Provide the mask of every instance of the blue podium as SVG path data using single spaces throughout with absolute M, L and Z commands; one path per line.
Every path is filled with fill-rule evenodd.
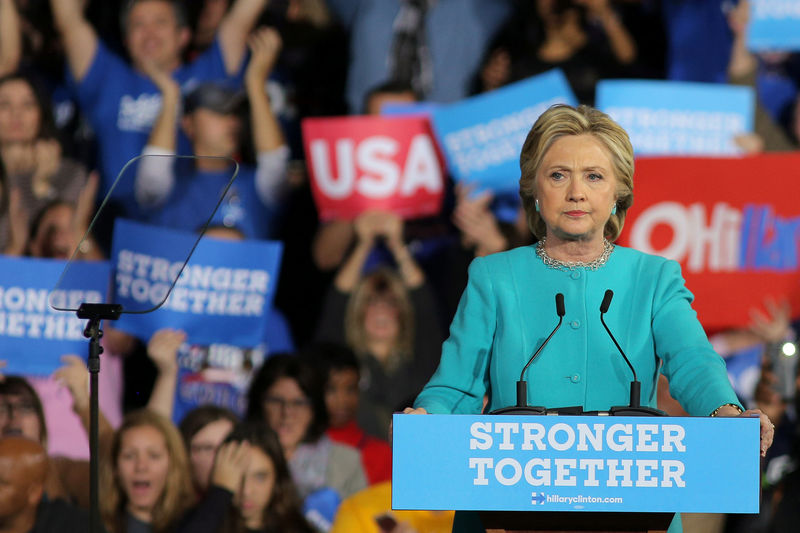
M 633 531 L 666 530 L 675 512 L 758 513 L 760 484 L 759 418 L 445 415 L 394 415 L 392 508 L 407 510 L 419 509 L 480 511 L 486 529 L 581 531 Z

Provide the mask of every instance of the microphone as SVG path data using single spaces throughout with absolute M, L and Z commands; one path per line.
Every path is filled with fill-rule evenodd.
M 527 383 L 524 379 L 524 374 L 532 363 L 545 347 L 561 325 L 565 314 L 564 297 L 562 293 L 555 294 L 556 309 L 559 319 L 557 324 L 550 334 L 533 354 L 521 372 L 519 381 L 516 384 L 516 396 L 517 402 L 515 406 L 504 407 L 491 412 L 490 414 L 546 414 L 546 408 L 541 406 L 527 406 Z
M 611 415 L 622 416 L 665 416 L 665 413 L 659 410 L 648 407 L 642 407 L 640 398 L 641 394 L 641 383 L 638 381 L 635 369 L 609 329 L 604 320 L 604 315 L 609 309 L 613 295 L 613 291 L 609 289 L 605 291 L 604 297 L 600 306 L 600 318 L 601 322 L 608 334 L 630 369 L 633 375 L 633 379 L 630 384 L 630 402 L 628 406 L 620 406 L 612 407 L 610 411 Z

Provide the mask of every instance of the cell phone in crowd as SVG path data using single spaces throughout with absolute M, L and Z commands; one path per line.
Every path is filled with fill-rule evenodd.
M 375 517 L 375 521 L 380 529 L 381 533 L 387 533 L 393 531 L 397 526 L 397 520 L 389 513 L 385 513 Z
M 784 401 L 789 401 L 795 398 L 796 391 L 797 363 L 799 357 L 797 344 L 793 342 L 770 343 L 767 348 L 772 368 L 772 371 L 776 378 L 774 387 Z

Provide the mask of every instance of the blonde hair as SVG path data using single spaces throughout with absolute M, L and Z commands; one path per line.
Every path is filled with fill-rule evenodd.
M 100 500 L 100 512 L 107 530 L 113 533 L 124 532 L 124 513 L 127 502 L 127 497 L 119 482 L 117 462 L 121 448 L 122 439 L 126 431 L 139 427 L 148 426 L 157 430 L 164 439 L 169 459 L 169 463 L 165 486 L 152 513 L 152 530 L 156 533 L 167 532 L 196 501 L 189 471 L 189 463 L 184 445 L 179 431 L 167 418 L 146 409 L 130 412 L 115 433 L 108 453 L 105 457 L 100 473 L 100 488 L 102 496 Z
M 634 158 L 632 145 L 627 132 L 606 114 L 589 106 L 581 105 L 576 108 L 561 103 L 551 107 L 540 116 L 531 129 L 522 148 L 520 156 L 520 196 L 524 207 L 529 228 L 536 237 L 540 239 L 546 235 L 546 227 L 544 221 L 535 208 L 535 179 L 545 154 L 558 138 L 568 135 L 591 135 L 601 143 L 610 154 L 617 183 L 616 213 L 611 215 L 605 226 L 604 233 L 605 237 L 612 241 L 617 239 L 623 227 L 627 211 L 633 202 L 633 188 Z
M 362 278 L 352 293 L 348 301 L 345 314 L 345 325 L 346 341 L 348 345 L 359 357 L 368 353 L 368 340 L 364 322 L 367 305 L 372 297 L 386 297 L 393 299 L 398 309 L 398 319 L 399 323 L 398 334 L 392 354 L 387 361 L 387 368 L 391 370 L 397 367 L 401 361 L 409 359 L 412 355 L 414 334 L 414 313 L 406 287 L 400 277 L 394 272 L 387 268 L 382 268 Z

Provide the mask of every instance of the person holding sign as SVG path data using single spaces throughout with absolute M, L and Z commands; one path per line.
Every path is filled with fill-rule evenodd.
M 209 83 L 200 85 L 185 98 L 182 127 L 191 141 L 193 154 L 199 156 L 188 176 L 177 173 L 186 163 L 169 156 L 175 155 L 177 144 L 175 121 L 180 102 L 180 86 L 167 73 L 152 67 L 149 74 L 161 90 L 164 104 L 142 154 L 147 156 L 140 161 L 135 182 L 136 201 L 156 224 L 194 232 L 202 227 L 208 214 L 197 206 L 209 205 L 208 198 L 217 198 L 233 176 L 229 158 L 240 152 L 239 132 L 241 123 L 238 113 L 243 101 L 241 94 L 224 85 Z M 265 84 L 281 49 L 280 36 L 273 28 L 261 28 L 252 35 L 248 43 L 253 53 L 244 76 L 250 108 L 250 119 L 257 160 L 257 166 L 242 165 L 238 176 L 229 189 L 213 223 L 228 227 L 237 227 L 250 239 L 268 239 L 274 232 L 278 210 L 285 193 L 289 152 L 279 125 L 273 114 L 265 90 Z
M 354 222 L 357 244 L 340 269 L 326 298 L 317 333 L 318 339 L 348 345 L 360 360 L 365 377 L 360 383 L 361 397 L 358 420 L 365 432 L 386 439 L 392 413 L 407 403 L 417 394 L 436 367 L 442 337 L 435 301 L 427 284 L 425 275 L 403 241 L 403 220 L 397 215 L 381 211 L 368 211 L 358 217 Z M 380 240 L 385 242 L 397 266 L 397 272 L 383 268 L 366 275 L 362 273 L 367 258 Z
M 713 351 L 691 305 L 692 296 L 685 286 L 678 263 L 612 244 L 619 234 L 633 200 L 634 153 L 627 132 L 605 114 L 587 106 L 554 105 L 541 115 L 531 129 L 520 153 L 520 191 L 530 230 L 541 240 L 536 244 L 476 259 L 470 265 L 469 280 L 443 349 L 440 366 L 407 413 L 481 413 L 488 394 L 487 412 L 516 404 L 515 385 L 527 362 L 562 316 L 565 327 L 559 329 L 525 373 L 528 404 L 554 409 L 578 405 L 586 411 L 609 411 L 612 406 L 629 404 L 632 374 L 603 325 L 615 333 L 641 383 L 641 404 L 656 407 L 656 380 L 660 371 L 669 379 L 671 392 L 690 416 L 761 416 L 761 455 L 771 446 L 774 430 L 768 418 L 756 409 L 744 412 L 729 382 L 722 358 Z M 607 317 L 601 323 L 601 301 Z M 679 530 L 679 520 L 674 521 L 672 531 Z

